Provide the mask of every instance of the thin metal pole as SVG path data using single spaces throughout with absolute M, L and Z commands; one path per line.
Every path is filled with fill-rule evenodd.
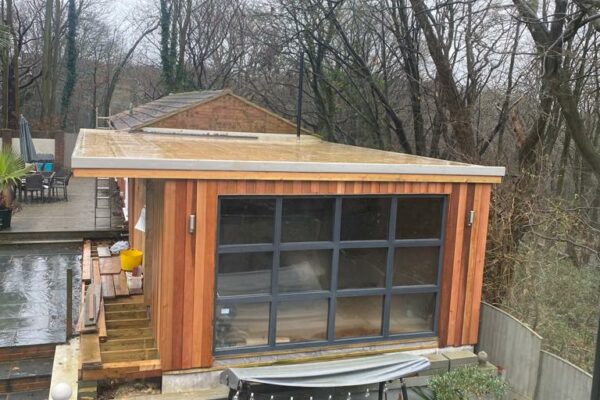
M 592 385 L 591 400 L 600 400 L 600 318 L 599 320 L 598 331 L 597 335 L 596 348 L 596 352 L 594 369 L 592 381 Z
M 385 382 L 379 382 L 378 391 L 378 400 L 383 400 L 384 396 L 384 392 Z
M 402 377 L 401 379 L 401 389 L 403 400 L 408 400 L 408 395 L 406 383 L 404 379 Z
M 303 92 L 304 68 L 304 51 L 301 47 L 300 56 L 298 90 L 297 106 L 296 131 L 297 138 L 300 139 L 301 131 L 302 114 Z
M 73 272 L 71 267 L 67 268 L 66 297 L 66 341 L 68 342 L 72 335 L 72 282 Z

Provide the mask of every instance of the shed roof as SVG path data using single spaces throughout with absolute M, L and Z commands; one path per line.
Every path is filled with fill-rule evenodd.
M 136 177 L 157 177 L 154 171 L 171 171 L 173 177 L 180 177 L 177 171 L 225 171 L 296 173 L 379 174 L 401 174 L 500 177 L 504 175 L 505 167 L 492 167 L 469 164 L 327 142 L 311 135 L 304 135 L 299 139 L 291 135 L 265 134 L 230 132 L 176 130 L 152 128 L 140 133 L 86 129 L 81 131 L 72 158 L 72 166 L 77 174 L 83 170 L 93 170 L 106 177 L 104 170 L 111 170 L 111 176 L 128 176 L 126 172 L 118 173 L 118 171 L 136 171 Z
M 141 127 L 183 111 L 195 106 L 214 99 L 226 94 L 231 93 L 229 90 L 205 90 L 190 92 L 171 94 L 120 113 L 110 116 L 110 123 L 115 129 L 122 130 L 127 130 L 134 129 Z

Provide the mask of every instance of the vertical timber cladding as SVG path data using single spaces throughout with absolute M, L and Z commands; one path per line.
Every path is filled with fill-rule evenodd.
M 137 179 L 128 179 L 128 191 L 129 195 L 128 202 L 128 220 L 129 238 L 131 247 L 143 251 L 144 249 L 144 232 L 135 229 L 135 226 L 138 221 L 142 209 L 146 203 L 146 179 L 135 178 Z
M 163 371 L 212 366 L 213 359 L 212 348 L 217 207 L 218 195 L 321 195 L 386 194 L 444 194 L 449 196 L 439 303 L 439 346 L 456 346 L 476 343 L 477 339 L 480 303 L 491 184 L 381 182 L 215 180 L 166 180 L 164 194 L 161 261 L 157 338 Z M 188 233 L 188 217 L 191 213 L 196 215 L 196 233 Z M 476 211 L 473 226 L 467 226 L 467 215 L 470 210 Z
M 161 264 L 163 232 L 162 231 L 163 223 L 164 181 L 156 179 L 148 179 L 146 185 L 146 226 L 144 264 L 144 297 L 145 303 L 150 307 L 151 323 L 152 329 L 156 334 L 159 321 L 159 284 L 161 276 Z
M 439 325 L 439 335 L 440 346 L 458 346 L 478 343 L 479 313 L 481 300 L 487 230 L 491 192 L 491 184 L 453 184 L 448 205 L 446 234 L 445 238 L 442 274 Z M 475 217 L 472 225 L 468 224 L 467 216 L 470 210 L 475 212 Z

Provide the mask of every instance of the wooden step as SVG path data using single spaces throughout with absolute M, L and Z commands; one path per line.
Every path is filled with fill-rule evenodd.
M 97 380 L 123 379 L 125 378 L 129 380 L 138 379 L 146 379 L 154 377 L 160 377 L 162 374 L 162 369 L 160 359 L 154 359 L 150 360 L 131 361 L 108 363 L 103 364 L 102 369 L 88 370 L 81 370 L 81 379 L 86 380 Z
M 114 339 L 114 338 L 100 344 L 101 351 L 111 351 L 129 349 L 150 349 L 156 347 L 155 342 L 153 338 L 130 338 Z
M 108 312 L 125 311 L 145 311 L 147 306 L 143 303 L 121 303 L 117 302 L 117 303 L 105 301 L 105 312 L 110 313 Z
M 126 310 L 124 311 L 114 311 L 105 313 L 105 317 L 106 321 L 120 320 L 125 319 L 134 319 L 147 318 L 147 311 L 131 310 Z
M 122 350 L 108 351 L 102 352 L 102 359 L 103 363 L 117 362 L 126 361 L 136 361 L 145 360 L 158 359 L 158 353 L 156 348 L 149 349 L 138 349 Z
M 111 339 L 126 338 L 152 338 L 153 336 L 150 328 L 121 328 L 117 329 L 107 329 L 107 344 Z
M 117 304 L 115 303 L 124 304 L 143 304 L 144 302 L 144 296 L 140 294 L 141 295 L 131 295 L 127 297 L 120 298 L 108 300 L 106 304 Z
M 126 319 L 114 320 L 106 321 L 106 325 L 107 329 L 135 328 L 144 328 L 149 327 L 150 321 L 146 318 L 142 318 L 140 319 Z

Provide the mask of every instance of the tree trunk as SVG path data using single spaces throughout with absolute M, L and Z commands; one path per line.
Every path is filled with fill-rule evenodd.
M 141 35 L 135 42 L 115 69 L 109 83 L 103 104 L 103 109 L 104 115 L 108 116 L 109 112 L 110 106 L 111 101 L 122 71 L 135 51 L 137 47 L 146 36 L 151 33 L 157 29 L 159 25 L 155 25 L 142 33 Z
M 52 116 L 52 79 L 53 75 L 52 66 L 53 57 L 52 32 L 52 25 L 54 2 L 53 0 L 46 0 L 44 20 L 43 38 L 42 69 L 41 96 L 41 120 L 47 122 Z
M 416 17 L 425 37 L 431 57 L 435 65 L 440 85 L 440 91 L 451 117 L 450 123 L 457 141 L 459 154 L 457 156 L 468 161 L 474 162 L 478 160 L 478 152 L 476 147 L 475 136 L 471 121 L 471 113 L 468 107 L 465 105 L 454 78 L 450 62 L 443 50 L 443 45 L 432 24 L 429 11 L 423 0 L 410 0 Z

